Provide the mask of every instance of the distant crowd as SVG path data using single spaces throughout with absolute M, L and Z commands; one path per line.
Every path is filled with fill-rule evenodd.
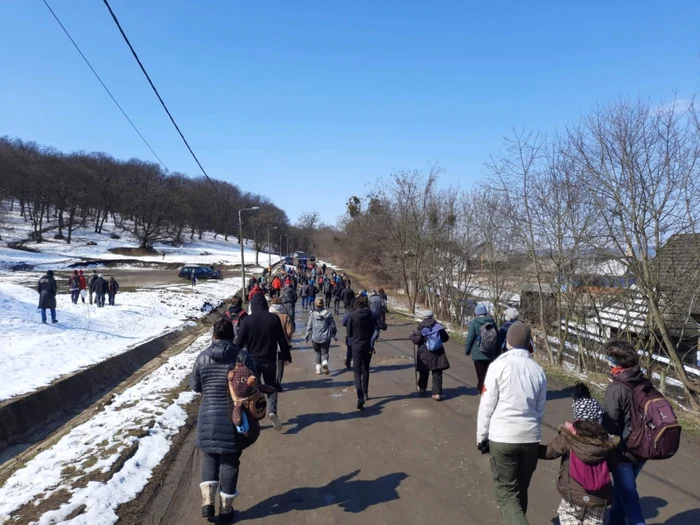
M 114 306 L 116 296 L 119 291 L 119 284 L 114 277 L 106 278 L 94 269 L 87 279 L 82 270 L 75 270 L 68 279 L 68 286 L 73 304 L 78 304 L 80 299 L 84 305 L 88 298 L 90 306 L 94 303 L 98 308 L 104 307 L 107 299 L 109 306 Z M 50 313 L 52 323 L 58 323 L 56 314 L 58 286 L 53 269 L 40 278 L 37 287 L 39 295 L 39 302 L 38 307 L 41 311 L 42 323 L 47 323 L 47 309 Z

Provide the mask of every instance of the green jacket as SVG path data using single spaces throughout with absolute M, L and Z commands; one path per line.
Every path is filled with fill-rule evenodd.
M 489 315 L 477 317 L 471 321 L 469 325 L 465 347 L 465 355 L 471 355 L 474 361 L 491 361 L 491 359 L 482 353 L 478 343 L 479 341 L 481 328 L 484 324 L 491 323 L 495 324 L 494 318 Z

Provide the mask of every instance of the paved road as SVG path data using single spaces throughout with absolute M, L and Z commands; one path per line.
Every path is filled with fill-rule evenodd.
M 236 523 L 301 525 L 322 524 L 400 525 L 433 523 L 454 524 L 501 524 L 486 457 L 475 450 L 475 429 L 478 404 L 473 366 L 458 344 L 446 344 L 452 367 L 443 381 L 447 400 L 440 403 L 415 396 L 412 348 L 406 337 L 415 325 L 402 318 L 393 319 L 377 346 L 370 383 L 370 400 L 362 412 L 354 410 L 356 401 L 351 372 L 343 369 L 344 347 L 333 345 L 331 376 L 315 376 L 313 351 L 296 337 L 293 365 L 285 371 L 285 391 L 280 398 L 280 415 L 286 422 L 281 434 L 266 426 L 259 441 L 243 454 Z M 700 476 L 698 472 L 699 442 L 686 440 L 680 453 L 671 460 L 648 464 L 639 481 L 648 524 L 687 525 L 700 524 Z M 196 430 L 191 430 L 179 448 L 171 468 L 157 482 L 156 496 L 141 509 L 132 509 L 120 523 L 187 525 L 200 522 L 200 455 L 194 444 Z M 533 525 L 556 523 L 556 509 L 560 500 L 554 485 L 559 462 L 541 462 L 531 486 L 529 520 Z M 570 391 L 550 384 L 544 430 L 544 441 L 551 440 L 558 425 L 571 418 Z M 306 320 L 306 314 L 300 314 L 298 324 Z

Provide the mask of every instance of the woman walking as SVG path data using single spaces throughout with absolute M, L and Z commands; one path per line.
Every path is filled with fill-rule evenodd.
M 305 339 L 307 343 L 311 339 L 316 354 L 316 373 L 319 374 L 323 373 L 329 375 L 329 351 L 332 337 L 337 340 L 337 328 L 332 313 L 324 307 L 324 299 L 318 298 L 315 302 L 315 310 L 311 312 L 307 323 Z
M 255 371 L 255 365 L 246 351 L 237 349 L 233 344 L 233 327 L 229 319 L 221 319 L 215 322 L 213 329 L 213 340 L 210 346 L 199 355 L 195 363 L 190 380 L 192 390 L 203 394 L 197 425 L 197 445 L 202 453 L 202 482 L 200 486 L 202 497 L 202 517 L 209 518 L 214 516 L 217 490 L 220 494 L 220 504 L 219 515 L 222 522 L 233 522 L 233 502 L 238 493 L 237 488 L 240 460 L 243 450 L 252 444 L 250 440 L 237 432 L 231 418 L 232 401 L 229 396 L 228 373 L 238 362 Z
M 442 400 L 442 387 L 443 371 L 448 370 L 450 366 L 443 344 L 449 340 L 449 335 L 443 326 L 434 319 L 433 313 L 429 311 L 425 315 L 423 320 L 418 326 L 417 330 L 410 335 L 410 339 L 418 348 L 416 363 L 416 369 L 419 375 L 418 386 L 421 394 L 426 393 L 429 372 L 432 373 L 432 398 L 438 401 Z

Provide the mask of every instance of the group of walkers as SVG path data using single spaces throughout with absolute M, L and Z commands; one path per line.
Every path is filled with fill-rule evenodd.
M 527 525 L 528 489 L 539 460 L 561 459 L 556 488 L 562 498 L 558 511 L 561 525 L 602 525 L 607 506 L 611 504 L 610 525 L 638 525 L 645 524 L 635 480 L 649 458 L 659 459 L 672 456 L 678 448 L 680 430 L 670 406 L 643 375 L 635 348 L 626 341 L 610 340 L 603 349 L 610 363 L 611 381 L 601 406 L 591 395 L 585 384 L 575 386 L 571 421 L 562 423 L 557 436 L 548 444 L 541 443 L 541 429 L 547 396 L 547 380 L 543 368 L 533 359 L 534 347 L 531 331 L 514 308 L 507 308 L 502 324 L 497 322 L 483 305 L 478 305 L 468 330 L 465 351 L 474 362 L 480 396 L 476 442 L 478 450 L 488 455 L 500 511 L 506 525 Z M 346 368 L 353 368 L 359 411 L 369 397 L 370 364 L 380 332 L 386 328 L 387 298 L 382 289 L 354 294 L 347 276 L 295 268 L 282 274 L 249 282 L 249 313 L 243 307 L 241 298 L 236 298 L 223 319 L 215 323 L 213 344 L 198 357 L 191 380 L 193 390 L 204 393 L 198 425 L 198 445 L 204 453 L 202 477 L 203 517 L 213 517 L 217 489 L 220 493 L 220 515 L 226 519 L 232 517 L 241 452 L 253 442 L 236 430 L 231 419 L 230 369 L 244 363 L 264 385 L 273 387 L 267 397 L 267 413 L 275 431 L 283 427 L 278 414 L 278 393 L 282 391 L 283 368 L 291 363 L 291 340 L 295 330 L 294 309 L 299 298 L 310 311 L 305 327 L 304 340 L 311 343 L 316 354 L 315 374 L 330 374 L 330 345 L 339 338 L 335 315 L 344 304 L 342 324 L 346 329 Z M 432 398 L 441 401 L 443 372 L 450 367 L 445 345 L 449 340 L 448 330 L 428 311 L 409 337 L 417 349 L 416 358 L 417 387 L 422 395 L 427 392 L 429 378 L 432 374 Z M 662 412 L 653 426 L 643 424 L 654 416 L 639 406 Z M 649 440 L 649 432 L 654 432 L 655 453 L 643 447 Z M 311 295 L 302 287 L 314 285 L 315 293 Z M 642 398 L 654 401 L 640 405 Z M 327 282 L 330 294 L 322 287 Z
M 79 298 L 84 305 L 88 297 L 90 306 L 94 303 L 98 308 L 104 307 L 106 298 L 110 306 L 115 306 L 115 296 L 119 291 L 119 285 L 113 276 L 107 280 L 95 270 L 87 279 L 82 270 L 74 270 L 68 281 L 72 304 L 78 304 Z M 47 323 L 47 310 L 50 311 L 52 323 L 58 323 L 56 316 L 56 296 L 58 292 L 58 287 L 53 269 L 40 278 L 36 289 L 40 295 L 38 307 L 41 311 L 42 323 Z

